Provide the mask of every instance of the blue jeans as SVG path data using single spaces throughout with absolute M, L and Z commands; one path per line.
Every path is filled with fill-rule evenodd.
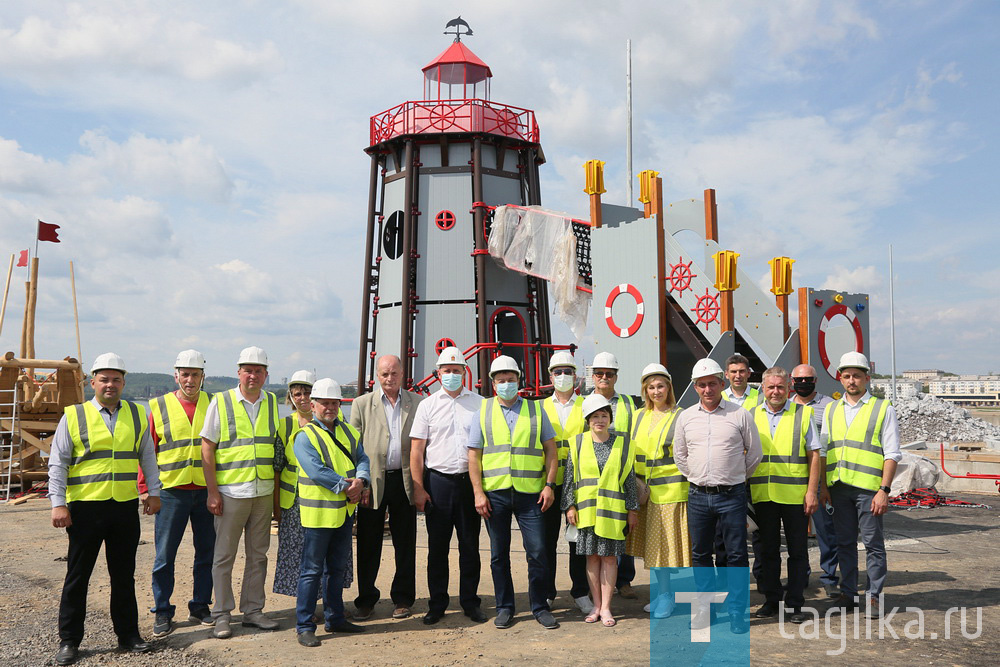
M 539 495 L 534 493 L 521 493 L 508 489 L 486 493 L 491 506 L 491 513 L 486 523 L 491 542 L 491 570 L 494 583 L 497 610 L 506 609 L 515 612 L 515 593 L 510 563 L 511 523 L 512 516 L 516 519 L 521 532 L 528 568 L 528 590 L 532 613 L 537 614 L 550 609 L 545 597 L 547 565 L 544 544 L 544 520 L 538 500 Z
M 316 630 L 314 618 L 315 606 L 321 578 L 324 572 L 324 565 L 329 574 L 323 595 L 325 625 L 335 627 L 345 621 L 343 599 L 344 570 L 352 550 L 352 536 L 353 516 L 348 516 L 339 528 L 304 528 L 304 538 L 302 560 L 297 591 L 296 614 L 296 633 Z
M 821 569 L 820 580 L 822 584 L 827 585 L 837 586 L 839 581 L 837 573 L 838 561 L 837 541 L 833 515 L 827 512 L 826 507 L 821 505 L 819 509 L 812 515 L 814 530 L 819 548 Z
M 694 568 L 697 590 L 702 591 L 716 590 L 713 556 L 715 552 L 716 526 L 720 525 L 726 552 L 726 568 L 740 568 L 728 574 L 726 588 L 729 592 L 727 603 L 730 614 L 742 615 L 745 611 L 748 597 L 749 558 L 747 548 L 747 497 L 745 484 L 739 484 L 719 493 L 708 493 L 691 484 L 688 502 L 688 524 L 692 545 L 692 564 Z
M 883 520 L 881 516 L 874 516 L 871 511 L 871 503 L 876 493 L 837 482 L 829 489 L 835 511 L 834 515 L 841 579 L 840 585 L 842 594 L 852 597 L 858 594 L 858 556 L 857 541 L 859 533 L 866 550 L 866 561 L 868 580 L 867 595 L 877 599 L 882 592 L 887 573 L 887 562 L 883 530 Z
M 211 605 L 213 588 L 212 569 L 216 535 L 213 516 L 207 508 L 207 489 L 186 490 L 170 488 L 160 490 L 161 510 L 155 515 L 154 530 L 155 556 L 152 573 L 152 587 L 154 602 L 153 613 L 174 617 L 176 607 L 170 603 L 175 583 L 175 561 L 177 552 L 189 521 L 192 528 L 194 549 L 193 580 L 193 595 L 188 604 L 189 612 L 208 609 Z

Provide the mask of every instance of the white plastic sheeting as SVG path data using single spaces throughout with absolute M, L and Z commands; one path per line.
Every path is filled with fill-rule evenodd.
M 549 281 L 554 313 L 572 330 L 578 341 L 582 338 L 586 325 L 591 295 L 576 288 L 584 285 L 577 272 L 576 238 L 573 232 L 571 219 L 563 214 L 536 207 L 524 208 L 501 206 L 495 209 L 488 245 L 489 253 L 498 264 L 510 270 L 544 279 Z
M 910 451 L 902 451 L 903 459 L 898 463 L 896 473 L 891 485 L 890 496 L 897 496 L 905 492 L 920 488 L 934 487 L 940 479 L 941 471 L 938 465 L 933 461 Z

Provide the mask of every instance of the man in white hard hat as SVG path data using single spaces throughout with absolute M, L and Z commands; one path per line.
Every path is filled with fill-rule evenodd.
M 631 434 L 634 413 L 637 408 L 636 403 L 630 395 L 619 394 L 616 390 L 619 369 L 620 365 L 615 355 L 609 352 L 600 352 L 593 358 L 592 373 L 594 384 L 594 392 L 603 396 L 609 401 L 613 412 L 612 430 L 627 435 Z M 630 554 L 619 557 L 616 588 L 620 596 L 626 599 L 637 599 L 638 595 L 631 586 L 636 574 L 634 559 Z
M 427 614 L 423 618 L 423 624 L 434 625 L 442 618 L 449 603 L 449 553 L 453 530 L 457 534 L 459 553 L 459 599 L 465 615 L 479 624 L 487 620 L 477 592 L 481 574 L 479 539 L 482 522 L 476 511 L 473 489 L 469 476 L 467 449 L 470 426 L 477 417 L 483 398 L 465 387 L 467 365 L 463 354 L 456 346 L 442 350 L 437 362 L 437 371 L 442 388 L 421 402 L 417 407 L 411 434 L 410 466 L 413 484 L 413 499 L 417 510 L 425 513 L 428 535 L 427 580 L 430 597 Z
M 412 502 L 413 486 L 410 465 L 411 438 L 410 434 L 416 409 L 421 400 L 420 396 L 401 387 L 403 372 L 401 360 L 395 355 L 384 355 L 376 360 L 377 388 L 355 400 L 351 407 L 350 424 L 359 432 L 371 465 L 371 483 L 370 503 L 359 506 L 357 514 L 357 551 L 358 595 L 355 599 L 355 618 L 361 621 L 369 617 L 380 597 L 376 582 L 380 567 L 386 517 L 388 510 L 395 569 L 389 595 L 394 605 L 392 617 L 398 619 L 409 618 L 415 599 L 415 583 L 417 516 Z
M 153 637 L 163 637 L 173 631 L 175 607 L 170 601 L 174 589 L 176 556 L 189 522 L 192 529 L 194 551 L 193 576 L 193 594 L 188 603 L 188 620 L 208 625 L 212 624 L 210 609 L 212 598 L 212 566 L 215 543 L 214 519 L 207 507 L 207 491 L 202 465 L 200 434 L 211 397 L 203 390 L 205 358 L 198 350 L 189 349 L 179 353 L 175 361 L 174 374 L 177 389 L 150 401 L 150 433 L 156 449 L 161 485 L 161 511 L 156 515 L 154 535 L 156 553 L 152 573 L 153 607 L 151 611 L 155 614 Z M 140 494 L 147 492 L 144 480 L 140 474 L 139 487 Z
M 729 595 L 727 601 L 731 632 L 742 634 L 749 630 L 744 617 L 747 600 L 749 562 L 747 548 L 747 481 L 763 457 L 759 434 L 749 411 L 722 399 L 724 384 L 722 368 L 713 359 L 703 359 L 696 362 L 692 372 L 692 381 L 700 400 L 698 404 L 685 409 L 677 419 L 674 443 L 675 464 L 690 483 L 688 506 L 688 524 L 692 545 L 692 558 L 699 592 L 712 590 L 713 553 L 717 526 L 721 524 L 728 568 L 736 568 L 736 574 L 728 574 Z M 693 613 L 692 627 L 705 628 L 710 622 L 710 608 L 703 606 Z
M 475 494 L 476 511 L 485 519 L 491 542 L 491 570 L 495 591 L 497 615 L 494 621 L 496 627 L 503 629 L 511 626 L 515 610 L 515 595 L 510 562 L 511 518 L 517 521 L 528 566 L 528 591 L 531 610 L 536 620 L 548 630 L 558 627 L 546 597 L 548 563 L 545 553 L 543 513 L 553 506 L 555 499 L 557 455 L 554 432 L 545 412 L 533 401 L 526 401 L 517 394 L 521 372 L 513 358 L 502 354 L 491 363 L 490 376 L 495 396 L 482 404 L 478 420 L 470 427 L 469 452 L 469 472 Z
M 212 571 L 215 596 L 213 637 L 224 639 L 232 635 L 231 614 L 236 605 L 232 588 L 232 571 L 239 548 L 240 537 L 245 535 L 246 558 L 240 600 L 243 626 L 271 630 L 278 630 L 278 623 L 262 614 L 265 601 L 264 581 L 267 570 L 267 552 L 270 542 L 270 524 L 273 512 L 274 462 L 279 423 L 277 398 L 271 393 L 263 390 L 267 377 L 268 362 L 266 352 L 258 347 L 248 347 L 241 351 L 238 361 L 238 387 L 215 395 L 210 402 L 202 431 L 202 461 L 208 492 L 207 506 L 215 517 L 216 541 Z
M 582 412 L 584 397 L 575 394 L 577 366 L 573 355 L 566 351 L 558 351 L 552 355 L 548 368 L 550 380 L 553 387 L 553 396 L 539 399 L 538 403 L 544 410 L 556 434 L 556 442 L 558 453 L 558 463 L 555 494 L 557 501 L 562 498 L 562 486 L 564 481 L 565 463 L 569 455 L 569 442 L 585 430 L 586 426 Z M 562 528 L 563 512 L 556 506 L 544 512 L 545 526 L 545 546 L 547 561 L 547 597 L 550 601 L 557 596 L 556 580 L 557 562 L 557 549 Z M 586 572 L 586 557 L 576 553 L 576 541 L 569 543 L 569 573 L 571 581 L 571 595 L 583 614 L 589 614 L 594 607 L 588 595 L 589 591 Z
M 313 385 L 311 399 L 314 419 L 296 434 L 294 442 L 295 457 L 298 463 L 298 494 L 304 538 L 296 608 L 296 628 L 299 645 L 316 648 L 321 643 L 316 637 L 315 603 L 324 568 L 328 574 L 323 595 L 325 631 L 329 632 L 350 633 L 364 632 L 365 628 L 347 621 L 344 612 L 342 584 L 351 554 L 353 517 L 357 505 L 370 487 L 369 460 L 365 453 L 358 431 L 339 417 L 342 395 L 340 384 L 329 378 L 322 378 Z
M 778 366 L 764 370 L 761 386 L 766 401 L 751 412 L 760 436 L 764 458 L 750 479 L 751 496 L 759 529 L 759 540 L 754 544 L 755 566 L 759 563 L 758 588 L 765 597 L 765 603 L 754 613 L 757 618 L 769 618 L 778 614 L 782 600 L 791 623 L 803 623 L 808 617 L 801 611 L 809 574 L 809 563 L 807 529 L 808 518 L 817 510 L 820 472 L 819 441 L 812 419 L 812 409 L 788 400 L 789 384 L 788 372 Z M 781 551 L 782 533 L 787 545 L 788 583 L 783 593 L 781 582 Z
M 105 550 L 111 587 L 111 617 L 120 650 L 143 654 L 153 647 L 139 635 L 134 573 L 140 532 L 137 479 L 140 465 L 146 476 L 149 494 L 142 501 L 144 514 L 156 514 L 160 508 L 160 483 L 153 443 L 149 436 L 147 416 L 143 406 L 121 398 L 126 372 L 124 361 L 115 353 L 104 353 L 96 358 L 90 372 L 94 398 L 82 404 L 66 407 L 55 432 L 49 454 L 49 494 L 53 527 L 66 529 L 68 537 L 67 572 L 63 587 L 59 611 L 60 647 L 55 657 L 56 664 L 67 665 L 79 660 L 79 646 L 83 639 L 89 581 L 102 546 Z
M 838 559 L 836 537 L 832 513 L 832 506 L 822 504 L 811 518 L 819 550 L 821 571 L 820 580 L 828 597 L 833 598 L 839 597 Z M 809 364 L 800 364 L 793 369 L 790 376 L 793 390 L 792 401 L 813 409 L 813 424 L 817 436 L 821 431 L 826 406 L 833 402 L 832 397 L 816 392 L 817 378 L 817 370 Z
M 899 445 L 898 424 L 895 410 L 888 400 L 875 398 L 868 391 L 870 365 L 866 357 L 858 352 L 848 352 L 841 357 L 838 369 L 844 396 L 827 407 L 821 434 L 821 455 L 825 470 L 823 500 L 828 498 L 832 501 L 841 575 L 841 593 L 838 604 L 849 610 L 857 606 L 858 533 L 865 547 L 868 579 L 868 615 L 876 617 L 881 615 L 883 586 L 888 573 L 882 519 L 888 508 L 888 498 L 898 461 L 902 458 Z
M 730 386 L 723 391 L 724 400 L 738 405 L 748 410 L 753 410 L 764 401 L 764 395 L 756 388 L 750 387 L 748 383 L 750 375 L 750 362 L 744 355 L 734 354 L 727 359 L 725 365 L 727 378 Z

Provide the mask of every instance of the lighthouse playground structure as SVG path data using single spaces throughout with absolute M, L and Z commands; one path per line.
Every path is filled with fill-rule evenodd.
M 589 218 L 577 219 L 541 207 L 539 168 L 545 161 L 534 111 L 490 100 L 491 69 L 463 43 L 460 26 L 451 45 L 423 68 L 423 99 L 407 101 L 370 117 L 370 182 L 362 288 L 358 391 L 367 392 L 375 386 L 375 359 L 384 354 L 398 355 L 403 361 L 405 387 L 427 393 L 436 382 L 435 361 L 442 348 L 459 346 L 469 362 L 468 388 L 488 396 L 492 390 L 486 378 L 490 362 L 498 353 L 513 356 L 524 370 L 523 396 L 547 394 L 547 364 L 552 353 L 563 348 L 575 352 L 584 335 L 589 335 L 597 349 L 614 353 L 620 362 L 620 387 L 638 387 L 642 367 L 656 361 L 670 368 L 681 406 L 694 403 L 693 389 L 685 383 L 696 360 L 710 356 L 721 364 L 735 352 L 750 359 L 753 381 L 767 367 L 809 363 L 817 369 L 817 391 L 838 396 L 836 360 L 848 350 L 869 354 L 869 295 L 792 286 L 792 258 L 772 258 L 770 292 L 763 291 L 739 266 L 739 253 L 720 244 L 715 190 L 705 190 L 701 198 L 664 203 L 661 177 L 650 169 L 638 174 L 642 209 L 603 203 L 603 161 L 584 163 L 580 181 L 589 200 Z M 574 342 L 552 340 L 551 316 L 563 320 L 578 339 Z M 797 323 L 792 327 L 788 310 L 797 306 Z

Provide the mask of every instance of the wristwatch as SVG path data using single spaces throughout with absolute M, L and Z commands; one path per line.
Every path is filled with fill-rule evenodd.
M 361 478 L 362 483 L 364 488 L 367 489 L 371 486 L 368 480 L 364 478 Z
M 546 486 L 551 489 L 555 490 L 557 486 L 555 482 L 546 482 Z
M 880 486 L 879 489 L 887 494 L 891 493 L 891 486 Z

